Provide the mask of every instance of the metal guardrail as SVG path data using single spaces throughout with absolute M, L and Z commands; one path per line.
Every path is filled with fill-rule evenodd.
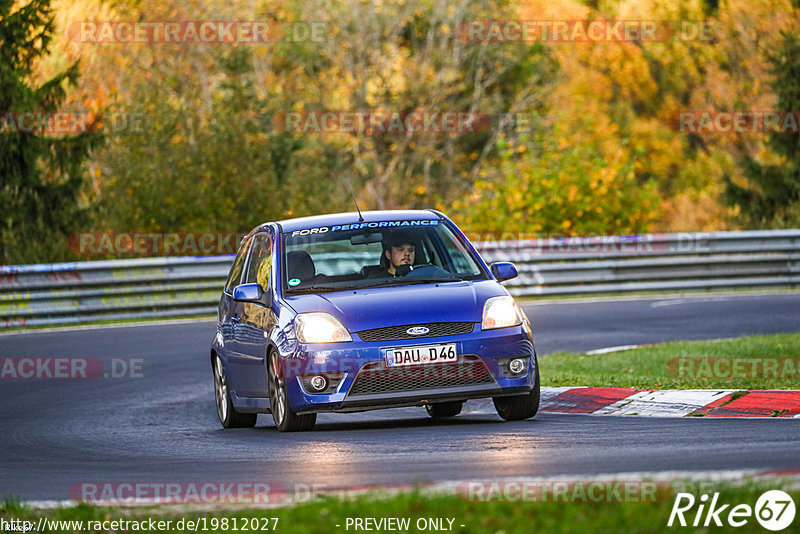
M 689 291 L 740 288 L 797 287 L 800 283 L 800 229 L 791 230 L 668 234 L 571 238 L 550 238 L 476 242 L 476 247 L 486 262 L 512 261 L 517 265 L 519 277 L 504 283 L 514 296 L 547 296 L 657 291 Z M 100 320 L 201 315 L 214 315 L 233 255 L 218 256 L 154 258 L 11 266 L 0 266 L 0 329 L 18 326 L 53 325 Z M 343 264 L 358 259 L 345 256 L 340 259 Z
M 52 325 L 101 320 L 114 320 L 136 318 L 167 317 L 213 314 L 232 260 L 232 255 L 201 257 L 175 257 L 10 266 L 0 266 L 0 328 L 20 326 Z
M 800 284 L 800 229 L 765 231 L 661 234 L 491 242 L 482 244 L 479 249 L 486 262 L 514 261 L 521 275 L 506 284 L 512 294 L 518 296 L 568 295 L 657 291 L 685 291 L 742 288 L 795 287 Z

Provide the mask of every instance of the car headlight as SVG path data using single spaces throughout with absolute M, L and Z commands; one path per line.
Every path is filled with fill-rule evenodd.
M 494 329 L 517 326 L 523 323 L 522 312 L 514 300 L 511 296 L 490 297 L 486 302 L 483 309 L 482 326 L 482 330 Z
M 352 338 L 347 330 L 338 319 L 328 313 L 320 312 L 298 314 L 295 319 L 295 324 L 298 340 L 302 343 L 324 343 L 351 342 Z

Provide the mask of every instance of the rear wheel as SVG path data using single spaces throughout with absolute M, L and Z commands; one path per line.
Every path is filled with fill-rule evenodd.
M 227 380 L 221 360 L 216 354 L 213 360 L 214 388 L 217 411 L 220 422 L 224 428 L 234 428 L 251 427 L 255 426 L 257 418 L 257 414 L 251 413 L 241 413 L 236 411 L 232 403 L 228 387 Z
M 426 409 L 429 415 L 434 418 L 452 417 L 457 415 L 461 412 L 463 405 L 463 401 L 453 401 L 449 402 L 434 403 L 426 405 Z
M 283 371 L 278 354 L 274 351 L 270 353 L 269 362 L 269 387 L 270 405 L 273 419 L 277 427 L 281 432 L 302 431 L 310 430 L 314 427 L 316 420 L 316 414 L 297 415 L 292 409 L 289 403 L 285 377 Z
M 539 371 L 538 366 L 534 356 L 535 372 L 535 381 L 533 390 L 528 394 L 504 397 L 497 397 L 493 399 L 494 404 L 497 411 L 501 418 L 508 421 L 521 420 L 532 418 L 537 414 L 540 401 L 540 394 Z

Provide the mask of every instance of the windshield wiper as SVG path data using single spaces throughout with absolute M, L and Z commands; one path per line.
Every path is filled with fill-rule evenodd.
M 360 286 L 363 288 L 369 288 L 398 285 L 413 285 L 431 283 L 441 283 L 445 282 L 462 281 L 458 278 L 448 278 L 428 279 L 408 278 L 401 277 L 397 278 L 392 278 L 374 284 L 370 284 L 366 286 Z
M 310 285 L 298 288 L 289 288 L 288 293 L 291 294 L 313 293 L 322 292 L 329 292 L 340 291 L 343 289 L 329 286 Z

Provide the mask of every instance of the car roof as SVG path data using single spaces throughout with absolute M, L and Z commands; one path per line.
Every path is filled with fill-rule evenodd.
M 362 211 L 363 221 L 359 221 L 359 214 L 355 212 L 328 214 L 282 220 L 278 222 L 284 231 L 292 231 L 323 226 L 351 224 L 361 222 L 376 222 L 394 220 L 430 220 L 441 219 L 440 215 L 433 211 L 421 210 L 376 210 L 374 211 Z

